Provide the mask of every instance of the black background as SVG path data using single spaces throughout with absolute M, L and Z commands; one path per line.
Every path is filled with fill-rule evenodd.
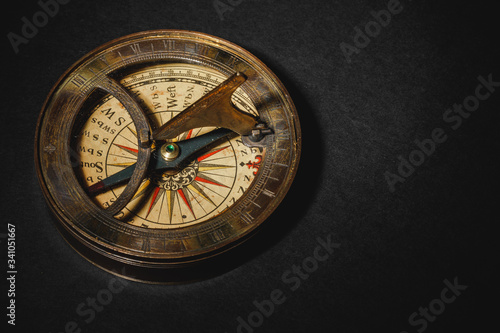
M 387 1 L 297 1 L 233 0 L 231 10 L 219 15 L 212 1 L 72 1 L 60 7 L 58 13 L 15 54 L 6 36 L 10 31 L 20 35 L 24 16 L 30 19 L 40 8 L 35 1 L 4 4 L 1 131 L 2 191 L 1 267 L 7 271 L 7 222 L 16 225 L 16 327 L 8 326 L 9 332 L 29 328 L 37 332 L 64 332 L 66 323 L 74 320 L 83 332 L 236 332 L 238 316 L 246 319 L 255 308 L 253 302 L 268 299 L 272 290 L 281 289 L 287 299 L 254 332 L 415 332 L 423 326 L 411 326 L 408 317 L 440 296 L 447 278 L 468 288 L 424 329 L 428 332 L 464 332 L 485 331 L 486 324 L 495 324 L 498 311 L 497 255 L 499 118 L 500 87 L 455 131 L 441 118 L 447 109 L 473 95 L 480 75 L 500 81 L 498 42 L 499 24 L 493 2 L 472 1 L 465 5 L 455 2 L 401 0 L 403 10 L 348 63 L 339 46 L 343 42 L 353 45 L 354 27 L 363 28 L 372 18 L 369 12 L 387 9 Z M 263 231 L 234 253 L 241 259 L 213 279 L 176 286 L 158 286 L 131 282 L 89 323 L 75 312 L 78 305 L 107 287 L 113 276 L 93 266 L 74 251 L 57 232 L 37 182 L 33 160 L 34 133 L 38 115 L 47 94 L 60 75 L 79 58 L 105 42 L 130 33 L 154 29 L 183 29 L 204 32 L 232 41 L 256 55 L 274 71 L 288 89 L 298 110 L 303 132 L 302 159 L 295 183 L 280 208 L 272 215 Z M 428 139 L 435 128 L 442 128 L 448 136 L 446 142 L 437 145 L 434 153 L 391 193 L 383 173 L 397 173 L 398 155 L 407 158 L 416 147 L 414 141 Z M 318 238 L 329 236 L 341 246 L 293 292 L 280 276 L 312 254 Z M 1 295 L 6 295 L 8 288 L 3 277 Z M 8 299 L 4 296 L 2 306 L 5 313 Z M 2 325 L 9 319 L 2 313 Z

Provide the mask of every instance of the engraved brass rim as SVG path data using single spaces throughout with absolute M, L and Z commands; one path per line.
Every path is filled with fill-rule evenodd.
M 50 208 L 57 219 L 57 226 L 67 241 L 86 258 L 101 268 L 126 278 L 153 283 L 166 283 L 174 281 L 172 270 L 192 265 L 230 249 L 252 235 L 281 202 L 290 187 L 298 167 L 301 145 L 300 125 L 295 107 L 283 84 L 260 60 L 239 46 L 220 38 L 197 32 L 177 30 L 154 30 L 128 35 L 106 43 L 83 57 L 65 72 L 52 89 L 43 106 L 37 125 L 35 141 L 35 161 L 40 185 Z M 237 72 L 245 75 L 247 79 L 238 90 L 255 106 L 258 116 L 274 132 L 264 138 L 257 164 L 253 164 L 253 177 L 247 188 L 241 188 L 240 196 L 218 214 L 200 222 L 166 228 L 145 228 L 114 217 L 134 198 L 148 172 L 147 166 L 152 159 L 150 118 L 148 112 L 129 92 L 120 79 L 148 69 L 178 65 L 184 68 L 199 68 L 226 78 Z M 130 117 L 137 133 L 136 146 L 137 162 L 132 176 L 122 191 L 106 210 L 98 206 L 87 193 L 77 171 L 83 168 L 80 155 L 75 151 L 73 141 L 79 134 L 79 119 L 89 117 L 92 110 L 89 102 L 98 91 L 118 100 Z M 237 173 L 251 165 L 233 166 Z

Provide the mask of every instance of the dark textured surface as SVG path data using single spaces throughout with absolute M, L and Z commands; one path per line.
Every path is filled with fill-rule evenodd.
M 499 87 L 455 130 L 442 118 L 447 109 L 475 92 L 479 75 L 500 81 L 498 42 L 498 19 L 491 4 L 476 1 L 464 6 L 440 1 L 400 1 L 404 9 L 348 63 L 339 46 L 342 42 L 353 44 L 354 27 L 364 27 L 372 18 L 370 12 L 387 8 L 387 1 L 231 1 L 235 5 L 220 18 L 212 1 L 72 1 L 60 7 L 58 13 L 15 55 L 7 38 L 3 37 L 2 112 L 2 235 L 7 232 L 6 223 L 15 223 L 17 240 L 16 327 L 8 326 L 9 332 L 29 328 L 37 332 L 64 332 L 68 322 L 74 321 L 83 332 L 237 332 L 238 316 L 246 319 L 256 309 L 253 302 L 269 299 L 272 291 L 279 288 L 286 298 L 254 332 L 424 332 L 484 332 L 487 323 L 494 323 L 498 307 L 498 237 L 495 230 L 498 220 Z M 90 264 L 71 249 L 57 232 L 38 186 L 33 165 L 33 140 L 38 113 L 53 84 L 68 67 L 92 49 L 112 39 L 138 31 L 166 28 L 194 30 L 225 38 L 249 50 L 269 66 L 286 85 L 298 109 L 304 137 L 303 154 L 297 178 L 287 198 L 271 218 L 266 228 L 234 254 L 242 259 L 216 278 L 179 286 L 156 286 L 129 282 L 91 321 L 75 312 L 81 303 L 102 294 L 113 277 Z M 406 159 L 417 146 L 414 141 L 428 139 L 435 128 L 442 128 L 447 137 L 404 183 L 398 183 L 391 193 L 383 173 L 397 173 L 399 155 Z M 329 235 L 341 246 L 294 291 L 281 275 L 313 254 L 319 236 L 324 239 Z M 441 296 L 445 280 L 455 280 L 468 287 L 434 319 L 412 326 L 407 318 Z M 21 33 L 22 17 L 30 18 L 41 8 L 33 1 L 4 6 L 4 37 L 10 32 Z M 6 239 L 1 237 L 2 269 L 6 271 Z M 5 278 L 2 278 L 3 310 L 7 304 Z

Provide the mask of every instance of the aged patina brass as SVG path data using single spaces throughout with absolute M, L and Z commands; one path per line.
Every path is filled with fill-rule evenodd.
M 290 97 L 281 82 L 262 62 L 241 47 L 219 38 L 196 32 L 176 30 L 159 30 L 139 33 L 116 39 L 94 50 L 75 63 L 56 83 L 43 106 L 37 126 L 35 145 L 35 159 L 40 185 L 50 208 L 57 218 L 56 225 L 67 241 L 88 260 L 107 271 L 130 279 L 153 283 L 171 283 L 196 278 L 201 266 L 250 237 L 282 201 L 294 178 L 300 157 L 301 136 L 297 113 Z

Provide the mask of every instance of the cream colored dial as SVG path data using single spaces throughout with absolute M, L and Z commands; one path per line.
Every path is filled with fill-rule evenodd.
M 200 223 L 218 215 L 232 205 L 242 196 L 254 179 L 265 152 L 264 148 L 250 148 L 242 144 L 241 137 L 237 136 L 231 139 L 226 139 L 216 146 L 193 157 L 192 161 L 180 171 L 167 171 L 152 173 L 149 178 L 145 179 L 131 201 L 116 217 L 123 222 L 146 228 L 177 228 Z M 88 119 L 83 125 L 74 146 L 80 163 L 75 171 L 83 186 L 87 187 L 116 173 L 137 162 L 137 134 L 131 118 L 121 103 L 115 98 L 109 95 L 103 97 L 94 107 Z M 158 128 L 226 79 L 220 72 L 195 65 L 170 63 L 156 66 L 124 76 L 120 82 L 139 103 L 146 112 L 152 127 Z M 232 96 L 232 102 L 241 110 L 257 116 L 256 109 L 249 98 L 240 88 Z M 105 208 L 115 201 L 126 186 L 122 185 L 92 198 L 98 206 Z M 189 130 L 171 141 L 180 141 L 195 137 L 213 130 L 213 126 Z

